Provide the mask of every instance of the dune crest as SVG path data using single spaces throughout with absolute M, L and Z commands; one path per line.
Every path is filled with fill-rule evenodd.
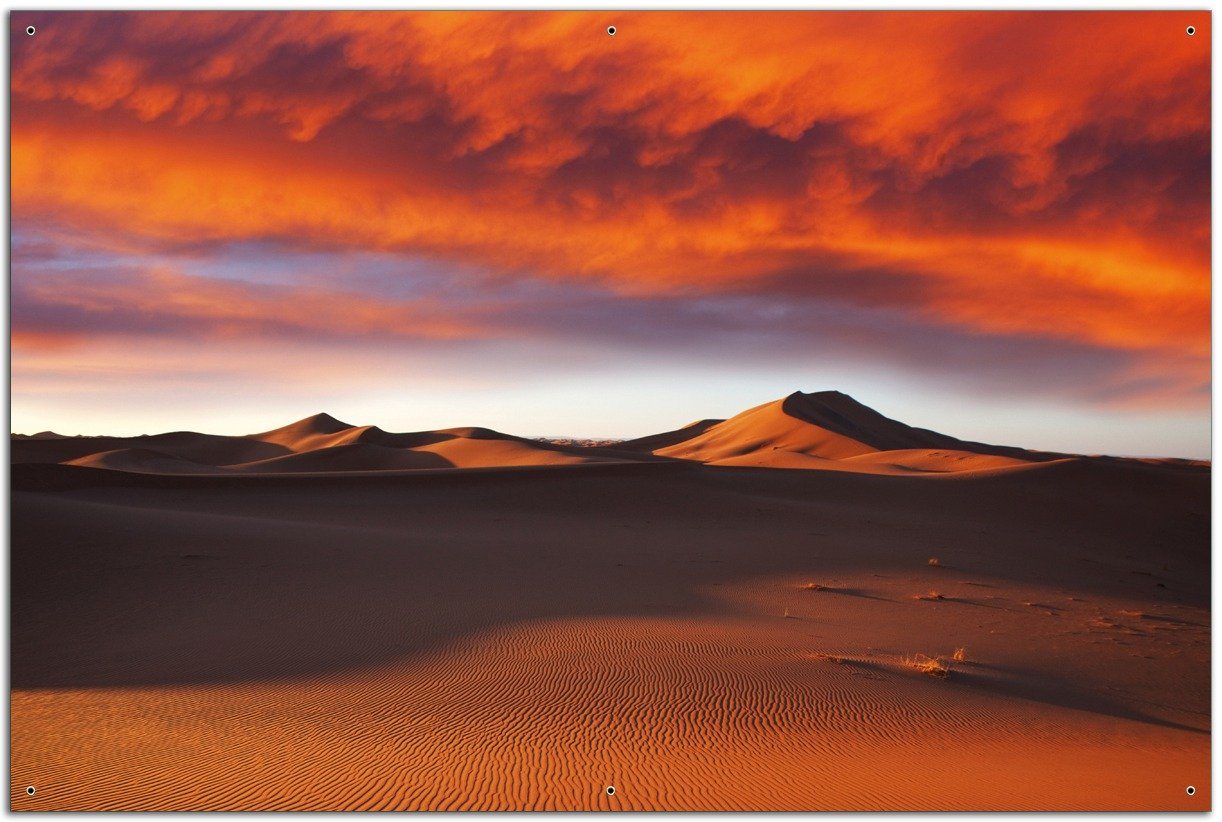
M 284 446 L 295 452 L 306 451 L 319 447 L 325 447 L 320 443 L 355 427 L 337 419 L 326 413 L 318 413 L 273 430 L 248 436 L 252 439 Z
M 616 446 L 623 450 L 657 453 L 660 449 L 680 444 L 700 435 L 712 427 L 727 421 L 723 419 L 704 419 L 692 422 L 682 428 L 629 440 L 620 443 Z

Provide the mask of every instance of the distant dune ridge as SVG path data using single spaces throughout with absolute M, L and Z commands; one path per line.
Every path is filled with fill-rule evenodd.
M 747 410 L 727 420 L 704 419 L 675 430 L 621 442 L 589 445 L 577 440 L 528 439 L 477 426 L 394 434 L 372 425 L 354 426 L 322 412 L 274 430 L 245 436 L 222 436 L 185 432 L 133 437 L 66 437 L 47 432 L 30 436 L 12 435 L 13 463 L 54 463 L 145 474 L 318 473 L 549 466 L 672 460 L 719 466 L 830 470 L 860 473 L 921 475 L 1020 469 L 1031 464 L 1077 456 L 965 441 L 893 420 L 839 391 L 794 394 Z M 1187 460 L 1159 460 L 1164 464 L 1201 465 Z

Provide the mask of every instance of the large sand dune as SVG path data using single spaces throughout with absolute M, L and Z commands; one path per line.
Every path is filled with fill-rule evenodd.
M 398 435 L 317 418 L 243 440 L 278 452 L 205 474 L 177 470 L 186 453 L 229 456 L 238 446 L 168 435 L 172 447 L 13 465 L 11 796 L 13 809 L 1206 809 L 1210 808 L 1209 466 L 1131 460 L 1019 457 L 870 421 L 833 397 L 822 407 L 764 407 L 693 433 L 691 456 L 664 460 L 624 447 L 588 450 L 593 462 L 562 464 L 584 453 L 474 428 Z M 770 454 L 774 444 L 789 457 L 837 466 L 827 471 L 706 464 Z M 950 678 L 930 677 L 905 662 L 941 657 Z M 731 430 L 759 445 L 730 454 Z
M 719 465 L 859 471 L 871 473 L 941 473 L 1007 467 L 1050 456 L 1014 448 L 967 442 L 928 430 L 915 428 L 888 418 L 840 392 L 831 391 L 808 394 L 799 393 L 753 408 L 725 421 L 709 425 L 689 437 L 679 437 L 680 432 L 671 432 L 677 441 L 657 448 L 655 454 Z

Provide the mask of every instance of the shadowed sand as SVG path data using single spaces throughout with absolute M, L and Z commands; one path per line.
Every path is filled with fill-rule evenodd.
M 720 422 L 607 448 L 554 447 L 477 428 L 397 435 L 320 416 L 249 438 L 178 434 L 126 439 L 52 438 L 14 440 L 11 806 L 16 809 L 166 808 L 961 809 L 1209 809 L 1209 471 L 1207 465 L 1046 455 L 953 440 L 856 411 L 842 394 L 797 395 Z M 902 661 L 919 653 L 948 659 L 966 649 L 946 680 L 922 675 Z M 818 470 L 790 470 L 805 457 Z

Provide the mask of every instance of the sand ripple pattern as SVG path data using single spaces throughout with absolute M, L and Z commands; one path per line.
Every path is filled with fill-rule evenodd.
M 530 809 L 813 809 L 1047 807 L 1047 796 L 1083 797 L 1082 807 L 1097 806 L 1097 796 L 1065 783 L 1056 764 L 1099 748 L 1089 729 L 1072 740 L 1054 717 L 1015 704 L 989 705 L 989 723 L 982 723 L 982 697 L 861 659 L 837 665 L 813 659 L 783 642 L 761 647 L 752 621 L 617 619 L 555 621 L 505 627 L 414 661 L 302 680 L 205 687 L 24 691 L 13 693 L 13 807 L 70 809 L 469 810 Z M 1039 783 L 991 772 L 985 793 L 963 777 L 963 767 L 986 754 L 992 768 L 1013 759 L 1031 760 L 1034 751 L 1047 760 Z M 1124 781 L 1101 764 L 1096 775 L 1102 787 Z M 1094 732 L 1117 743 L 1125 735 L 1114 727 L 1099 726 Z M 39 786 L 36 798 L 24 796 L 26 783 Z M 1015 734 L 1022 734 L 1024 753 L 1015 751 Z M 1071 778 L 1080 785 L 1084 775 L 1079 764 Z

